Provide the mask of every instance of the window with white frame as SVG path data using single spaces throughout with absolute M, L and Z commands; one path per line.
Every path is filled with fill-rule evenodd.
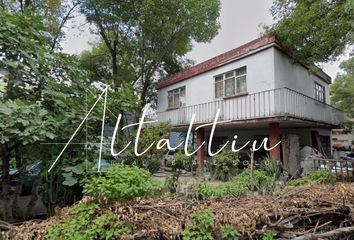
M 178 88 L 168 91 L 168 108 L 178 108 L 184 106 L 185 106 L 185 86 Z
M 319 85 L 316 81 L 315 83 L 314 91 L 315 97 L 315 99 L 322 102 L 325 102 L 325 87 L 320 84 Z
M 246 79 L 247 71 L 246 66 L 245 66 L 235 70 L 224 73 L 215 77 L 215 98 L 227 97 L 236 95 L 240 93 L 243 93 L 247 91 L 247 86 Z

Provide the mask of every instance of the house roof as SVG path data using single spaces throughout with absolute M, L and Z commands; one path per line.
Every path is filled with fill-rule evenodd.
M 271 35 L 266 35 L 261 37 L 236 48 L 205 61 L 185 70 L 170 76 L 166 79 L 158 83 L 157 90 L 174 84 L 206 72 L 227 64 L 240 58 L 242 58 L 254 53 L 265 49 L 274 46 L 278 48 L 291 57 L 291 54 L 286 50 L 275 36 Z M 320 69 L 314 74 L 326 82 L 330 84 L 332 78 Z M 301 64 L 303 66 L 307 69 L 309 69 L 309 65 Z

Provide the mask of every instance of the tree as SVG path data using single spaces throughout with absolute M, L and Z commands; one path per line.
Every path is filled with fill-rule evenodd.
M 151 101 L 155 93 L 153 87 L 157 79 L 161 77 L 161 73 L 166 75 L 166 70 L 174 69 L 166 67 L 181 62 L 181 58 L 191 49 L 193 41 L 200 42 L 209 42 L 217 33 L 219 25 L 218 21 L 220 5 L 220 0 L 205 1 L 201 0 L 185 0 L 181 1 L 167 0 L 114 1 L 112 0 L 84 0 L 81 6 L 82 11 L 86 16 L 88 21 L 96 26 L 98 32 L 106 46 L 110 54 L 111 58 L 112 69 L 111 73 L 116 87 L 120 85 L 124 80 L 119 83 L 119 66 L 129 66 L 134 73 L 129 76 L 136 76 L 133 80 L 127 83 L 134 85 L 141 101 L 141 108 Z M 121 79 L 125 78 L 122 74 Z
M 71 125 L 75 125 L 83 114 L 82 103 L 85 98 L 84 91 L 87 87 L 83 72 L 78 67 L 77 58 L 60 53 L 56 53 L 51 50 L 51 43 L 41 18 L 28 13 L 20 14 L 15 14 L 2 10 L 0 14 L 0 59 L 0 69 L 6 76 L 2 91 L 2 97 L 0 101 L 0 118 L 5 119 L 0 122 L 0 151 L 2 162 L 2 190 L 6 205 L 6 218 L 12 219 L 12 209 L 16 209 L 16 200 L 10 200 L 11 196 L 15 198 L 20 193 L 21 183 L 16 186 L 15 194 L 11 193 L 9 169 L 10 160 L 14 159 L 19 170 L 23 170 L 28 162 L 42 159 L 45 165 L 48 158 L 47 150 L 37 155 L 35 149 L 45 149 L 38 142 L 49 141 L 55 137 L 57 140 L 64 139 L 72 132 Z M 29 208 L 34 205 L 29 204 Z
M 351 0 L 335 0 L 331 1 L 321 0 L 277 0 L 273 2 L 272 13 L 277 22 L 272 26 L 268 30 L 276 35 L 286 47 L 288 47 L 296 60 L 309 64 L 325 62 L 335 59 L 342 54 L 346 47 L 353 46 L 354 40 L 354 2 Z
M 65 0 L 42 0 L 40 1 L 22 0 L 15 1 L 11 0 L 2 0 L 0 3 L 0 10 L 5 10 L 11 13 L 20 15 L 21 14 L 26 14 L 30 13 L 42 18 L 44 21 L 47 28 L 47 32 L 50 37 L 51 41 L 50 46 L 52 50 L 57 49 L 60 41 L 64 35 L 63 29 L 69 19 L 73 18 L 73 16 L 79 4 L 79 1 Z
M 345 61 L 340 64 L 340 69 L 344 72 L 338 74 L 334 82 L 331 86 L 330 90 L 331 94 L 331 103 L 336 107 L 340 109 L 345 112 L 346 116 L 346 128 L 351 131 L 354 121 L 354 107 L 353 103 L 354 95 L 354 57 L 353 57 Z

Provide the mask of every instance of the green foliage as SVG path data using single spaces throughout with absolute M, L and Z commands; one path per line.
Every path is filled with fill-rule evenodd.
M 197 183 L 192 185 L 192 188 L 197 191 L 197 198 L 200 199 L 217 198 L 221 198 L 225 196 L 242 196 L 247 194 L 251 189 L 251 176 L 250 171 L 251 170 L 247 169 L 242 172 L 233 178 L 231 181 L 220 184 L 215 185 L 206 183 Z M 253 177 L 255 190 L 265 194 L 272 192 L 274 190 L 275 182 L 275 178 L 268 175 L 265 171 L 261 170 L 256 170 Z
M 325 185 L 334 185 L 337 181 L 336 175 L 325 169 L 321 169 L 319 170 L 313 171 L 310 175 L 304 178 L 295 179 L 291 180 L 286 184 L 289 186 L 295 186 L 311 184 L 320 185 L 324 184 Z
M 225 240 L 232 240 L 239 239 L 240 236 L 241 238 L 241 234 L 231 225 L 225 225 L 223 228 L 223 232 L 222 239 Z
M 119 200 L 129 200 L 133 199 L 137 197 L 143 197 L 152 196 L 161 190 L 161 185 L 159 181 L 154 179 L 148 171 L 139 168 L 135 166 L 126 166 L 119 164 L 114 164 L 105 173 L 100 176 L 96 176 L 90 179 L 87 179 L 84 184 L 84 193 L 88 195 L 92 196 L 98 199 L 102 199 L 110 201 Z
M 349 59 L 344 61 L 340 64 L 340 69 L 343 71 L 337 75 L 335 80 L 330 88 L 331 98 L 331 103 L 336 107 L 340 109 L 345 112 L 346 116 L 346 120 L 345 125 L 346 129 L 350 132 L 352 130 L 354 122 L 354 110 L 353 106 L 354 92 L 354 56 Z
M 246 195 L 249 191 L 249 184 L 245 182 L 245 183 L 230 181 L 232 182 L 228 182 L 216 185 L 205 183 L 197 183 L 192 185 L 192 188 L 197 191 L 197 198 L 203 200 L 203 199 L 214 198 L 221 198 L 227 196 L 241 196 Z
M 180 151 L 175 154 L 174 154 L 172 158 L 168 160 L 167 165 L 167 166 L 171 167 L 173 172 L 180 173 L 181 170 L 186 168 L 190 163 L 194 157 L 194 156 L 189 157 L 185 155 L 182 151 Z
M 219 179 L 223 181 L 227 181 L 230 177 L 231 169 L 236 167 L 239 163 L 238 155 L 231 151 L 231 149 L 224 149 L 222 152 L 213 157 L 213 164 L 215 165 L 216 169 L 216 174 Z
M 152 160 L 148 160 L 147 165 L 146 167 L 148 171 L 152 174 L 157 173 L 159 170 L 161 166 L 161 161 L 158 159 L 150 159 Z
M 64 180 L 62 184 L 66 186 L 73 186 L 77 184 L 86 177 L 88 176 L 88 172 L 87 169 L 90 169 L 90 166 L 89 166 L 84 163 L 81 163 L 73 166 L 69 166 L 63 167 L 63 171 L 62 175 L 64 178 Z
M 30 103 L 22 101 L 18 99 L 19 100 L 9 100 L 0 102 L 0 117 L 2 120 L 0 123 L 1 132 L 0 137 L 0 145 L 10 141 L 20 142 L 24 145 L 28 145 L 37 141 L 41 141 L 45 140 L 52 139 L 56 136 L 55 132 L 57 124 L 53 118 L 49 115 L 47 110 L 43 109 L 39 103 Z
M 256 170 L 255 169 L 253 178 L 255 190 L 257 190 L 262 193 L 269 193 L 273 191 L 274 189 L 276 179 L 272 176 L 270 176 L 263 170 Z M 248 168 L 240 174 L 235 177 L 233 181 L 235 184 L 240 185 L 247 186 L 250 190 L 251 186 L 251 182 L 250 184 L 251 178 L 251 172 Z
M 115 213 L 108 211 L 104 213 L 100 214 L 99 211 L 100 207 L 96 204 L 90 203 L 86 203 L 84 204 L 76 205 L 69 210 L 69 214 L 64 220 L 59 223 L 55 223 L 50 226 L 47 233 L 47 239 L 54 240 L 68 239 L 69 240 L 105 239 L 115 239 L 119 236 L 123 234 L 129 233 L 129 229 L 122 224 L 118 219 Z
M 276 161 L 271 158 L 268 156 L 262 160 L 260 169 L 262 170 L 267 174 L 265 175 L 273 177 L 276 179 L 278 179 L 281 175 L 281 170 L 279 166 L 277 165 Z
M 316 184 L 328 184 L 333 185 L 336 183 L 337 179 L 335 174 L 325 169 L 321 169 L 313 172 L 308 176 L 308 179 L 312 182 Z
M 168 139 L 168 135 L 170 131 L 172 125 L 168 122 L 159 122 L 158 124 L 144 128 L 144 130 L 140 138 L 140 145 L 142 149 L 146 149 L 152 144 L 150 143 L 156 142 L 156 143 L 163 138 Z M 144 156 L 147 162 L 147 163 L 153 159 L 159 160 L 162 161 L 165 153 L 166 152 L 166 148 L 158 149 L 154 147 L 152 147 L 142 156 Z
M 354 44 L 354 5 L 352 0 L 337 0 L 333 1 L 313 0 L 277 0 L 273 2 L 272 12 L 273 16 L 278 20 L 272 27 L 271 32 L 275 33 L 285 46 L 292 50 L 295 59 L 302 61 L 308 64 L 326 62 L 330 60 L 334 60 L 343 53 L 346 47 Z
M 173 174 L 173 175 L 167 177 L 165 181 L 165 186 L 169 191 L 169 192 L 173 194 L 176 193 L 177 193 L 178 185 L 179 187 L 178 179 L 176 175 L 177 174 Z
M 273 231 L 268 231 L 264 233 L 262 237 L 262 240 L 274 240 L 274 236 L 275 238 L 277 234 Z
M 84 62 L 88 69 L 104 74 L 99 74 L 98 78 L 107 78 L 104 73 L 112 73 L 105 82 L 113 81 L 117 87 L 123 83 L 135 85 L 143 106 L 147 103 L 155 104 L 156 92 L 152 86 L 156 83 L 158 76 L 163 77 L 184 66 L 183 56 L 191 50 L 192 42 L 208 42 L 217 34 L 219 26 L 218 20 L 220 7 L 220 0 L 214 0 L 207 1 L 201 0 L 185 0 L 181 1 L 167 0 L 162 3 L 155 0 L 129 1 L 95 0 L 85 0 L 80 2 L 82 12 L 86 17 L 88 21 L 96 26 L 97 32 L 101 37 L 102 41 L 92 53 L 92 55 L 104 61 L 87 61 L 91 57 L 86 57 Z M 100 52 L 107 55 L 104 57 L 100 56 Z M 102 44 L 106 45 L 106 49 L 101 48 Z M 105 60 L 111 58 L 109 62 Z M 112 71 L 107 71 L 108 67 Z
M 212 231 L 214 222 L 214 215 L 210 210 L 206 210 L 202 212 L 197 212 L 193 214 L 193 220 L 182 233 L 183 239 L 186 240 L 211 240 L 213 239 L 212 235 Z
M 293 179 L 287 182 L 287 185 L 290 186 L 295 186 L 306 185 L 311 183 L 308 178 L 299 178 L 297 179 Z

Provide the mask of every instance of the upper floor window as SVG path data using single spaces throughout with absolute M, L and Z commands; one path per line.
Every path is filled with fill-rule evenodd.
M 321 85 L 316 82 L 315 83 L 314 93 L 315 95 L 315 99 L 322 102 L 325 102 L 325 87 Z
M 235 95 L 239 93 L 242 93 L 247 91 L 246 78 L 247 71 L 246 66 L 245 66 L 229 72 L 225 73 L 215 77 L 215 98 L 226 97 Z
M 168 108 L 178 108 L 184 106 L 185 106 L 185 87 L 183 86 L 184 87 L 177 88 L 170 91 L 168 91 Z

